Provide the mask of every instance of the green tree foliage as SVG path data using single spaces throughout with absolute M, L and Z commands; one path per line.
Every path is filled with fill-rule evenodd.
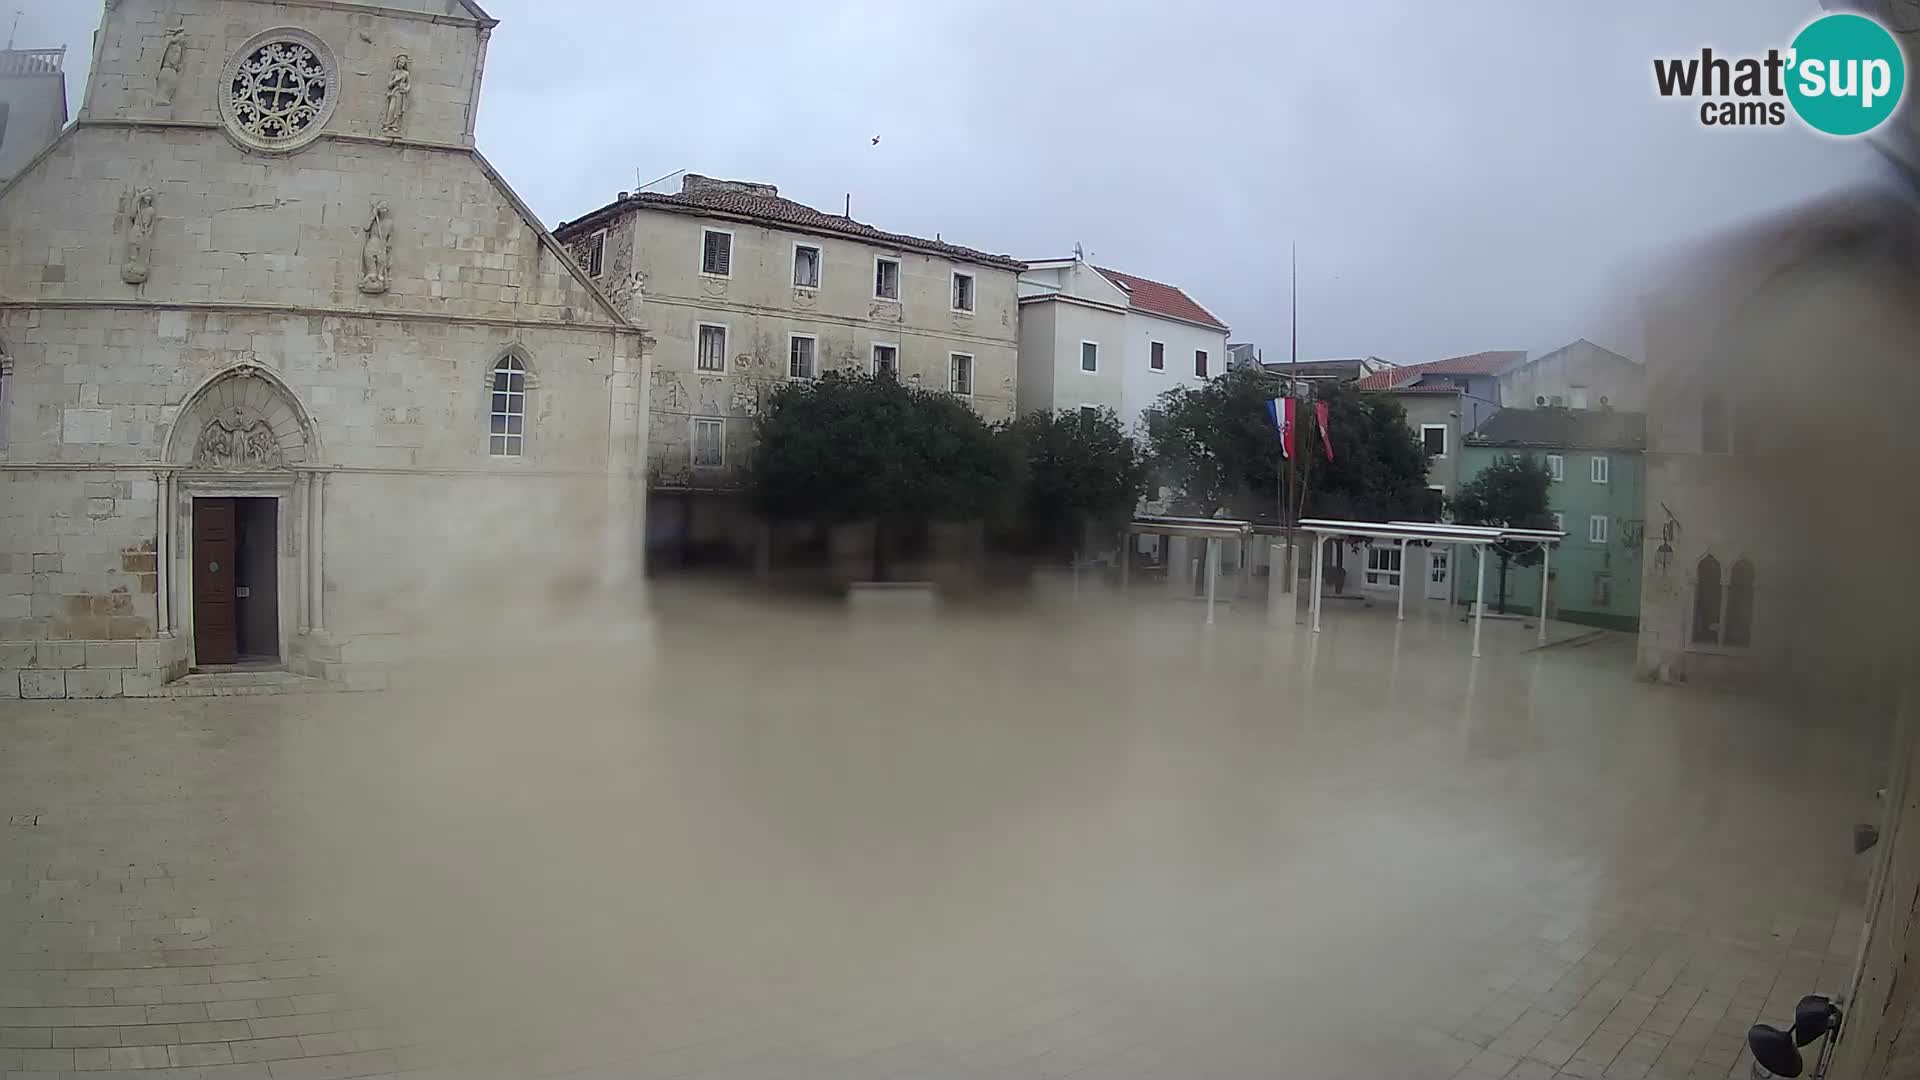
M 1289 477 L 1295 486 L 1288 515 L 1304 500 L 1300 515 L 1377 519 L 1427 517 L 1434 507 L 1426 483 L 1427 455 L 1399 404 L 1386 395 L 1362 393 L 1348 384 L 1322 383 L 1313 392 L 1327 403 L 1335 460 L 1327 462 L 1312 417 L 1312 401 L 1302 402 L 1295 447 L 1298 466 L 1288 471 L 1266 411 L 1266 401 L 1281 393 L 1280 379 L 1255 367 L 1232 370 L 1202 385 L 1177 388 L 1162 394 L 1147 416 L 1147 454 L 1155 482 L 1171 489 L 1174 512 L 1207 516 L 1222 508 L 1239 517 L 1271 520 L 1276 516 L 1280 484 Z
M 829 372 L 817 380 L 788 382 L 775 390 L 768 408 L 756 422 L 756 443 L 748 471 L 748 485 L 756 511 L 767 518 L 835 523 L 862 521 L 875 522 L 874 578 L 886 578 L 889 540 L 930 521 L 982 519 L 1003 495 L 1010 477 L 1010 461 L 991 428 L 963 402 L 948 394 L 905 387 L 892 378 Z
M 1110 530 L 1123 526 L 1137 506 L 1145 485 L 1146 467 L 1141 451 L 1114 411 L 1103 409 L 1096 413 L 1077 410 L 1034 411 L 1002 427 L 1016 470 L 1017 501 L 1012 508 L 1011 539 L 1017 549 L 1030 554 L 1062 558 L 1073 556 L 1089 527 Z
M 1550 505 L 1551 474 L 1543 462 L 1530 455 L 1502 455 L 1459 489 L 1451 503 L 1457 523 L 1531 529 L 1554 529 Z M 1493 545 L 1499 560 L 1497 610 L 1504 613 L 1509 565 L 1532 566 L 1540 562 L 1544 549 L 1538 544 L 1513 542 Z

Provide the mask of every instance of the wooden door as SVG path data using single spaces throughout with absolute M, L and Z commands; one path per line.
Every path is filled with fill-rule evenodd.
M 193 611 L 196 657 L 198 665 L 235 663 L 238 655 L 238 638 L 234 591 L 236 547 L 235 500 L 231 498 L 195 498 L 193 502 Z

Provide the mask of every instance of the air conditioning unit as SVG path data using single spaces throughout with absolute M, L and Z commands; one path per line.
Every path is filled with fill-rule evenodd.
M 1610 398 L 1603 394 L 1599 399 L 1599 403 L 1601 407 L 1605 408 L 1610 406 Z
M 1544 395 L 1537 395 L 1535 401 L 1536 406 L 1546 406 L 1548 403 L 1548 398 Z
M 1564 404 L 1564 397 L 1561 395 L 1553 395 L 1550 400 L 1552 405 L 1555 407 L 1562 407 Z

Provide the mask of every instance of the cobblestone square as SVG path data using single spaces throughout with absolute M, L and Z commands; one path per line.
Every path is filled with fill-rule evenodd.
M 1435 612 L 1330 609 L 1324 635 L 1275 633 L 1231 610 L 1210 630 L 1192 605 L 1087 601 L 1055 611 L 866 616 L 674 587 L 660 591 L 652 643 L 501 649 L 422 671 L 415 687 L 370 694 L 8 703 L 0 718 L 0 1075 L 26 1077 L 1045 1077 L 1743 1077 L 1743 1031 L 1758 1017 L 1782 1022 L 1801 993 L 1839 990 L 1854 960 L 1863 872 L 1847 843 L 1850 825 L 1871 819 L 1878 731 L 1810 742 L 1793 706 L 1632 683 L 1630 640 L 1603 635 L 1535 652 L 1521 623 L 1488 623 L 1486 658 L 1467 660 L 1466 625 Z

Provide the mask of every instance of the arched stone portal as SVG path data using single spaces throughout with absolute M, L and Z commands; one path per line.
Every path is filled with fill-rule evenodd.
M 166 438 L 161 564 L 170 568 L 162 585 L 166 632 L 184 631 L 187 665 L 202 668 L 241 663 L 302 669 L 324 624 L 320 608 L 323 481 L 316 425 L 293 391 L 270 369 L 246 363 L 216 373 L 188 395 Z

